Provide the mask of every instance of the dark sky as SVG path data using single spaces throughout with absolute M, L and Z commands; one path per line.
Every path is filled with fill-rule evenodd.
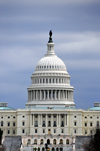
M 68 72 L 71 77 L 71 85 L 74 86 L 74 102 L 76 103 L 76 107 L 85 109 L 94 105 L 94 102 L 100 102 L 100 1 L 98 0 L 54 0 L 49 1 L 45 0 L 16 0 L 18 1 L 10 0 L 0 0 L 0 102 L 7 102 L 9 107 L 18 108 L 24 108 L 27 101 L 27 87 L 32 83 L 30 78 L 35 69 L 37 62 L 43 57 L 46 52 L 46 45 L 48 41 L 48 36 L 49 30 L 53 30 L 53 40 L 55 44 L 55 53 L 65 62 Z

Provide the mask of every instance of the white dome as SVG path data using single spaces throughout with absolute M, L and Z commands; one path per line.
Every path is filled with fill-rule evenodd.
M 48 69 L 52 70 L 50 69 L 55 70 L 62 70 L 66 71 L 66 66 L 62 60 L 58 57 L 55 55 L 48 55 L 46 56 L 39 60 L 39 61 L 36 66 L 36 69 L 34 70 L 39 70 L 42 69 L 40 70 L 44 69 L 42 70 L 46 69 L 50 70 Z

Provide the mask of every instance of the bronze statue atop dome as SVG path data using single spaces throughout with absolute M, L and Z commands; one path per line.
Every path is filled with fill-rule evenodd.
M 50 30 L 49 35 L 50 35 L 48 43 L 53 43 L 52 38 L 52 30 Z
M 52 31 L 51 29 L 49 33 L 50 37 L 52 37 Z

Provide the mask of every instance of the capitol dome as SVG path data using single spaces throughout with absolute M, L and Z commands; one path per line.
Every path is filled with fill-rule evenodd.
M 38 71 L 43 69 L 50 70 L 57 70 L 66 71 L 66 67 L 64 63 L 60 58 L 55 55 L 48 55 L 50 56 L 46 56 L 41 59 L 40 60 L 37 64 L 35 70 Z
M 75 104 L 73 100 L 73 90 L 74 90 L 73 86 L 70 85 L 70 77 L 67 71 L 65 63 L 58 57 L 57 56 L 54 51 L 54 44 L 52 40 L 52 32 L 50 31 L 51 32 L 50 35 L 49 40 L 47 44 L 47 52 L 43 58 L 39 60 L 33 73 L 31 77 L 31 85 L 27 88 L 28 90 L 28 100 L 26 104 L 26 106 L 47 107 L 51 106 L 54 107 L 63 107 L 67 106 L 67 107 L 71 106 L 75 106 Z

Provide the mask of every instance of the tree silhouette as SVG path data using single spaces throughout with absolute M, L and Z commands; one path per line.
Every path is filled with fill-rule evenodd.
M 83 146 L 83 147 L 85 150 L 86 151 L 100 151 L 100 128 L 97 128 L 95 134 L 92 136 L 91 137 L 90 141 L 85 143 Z

